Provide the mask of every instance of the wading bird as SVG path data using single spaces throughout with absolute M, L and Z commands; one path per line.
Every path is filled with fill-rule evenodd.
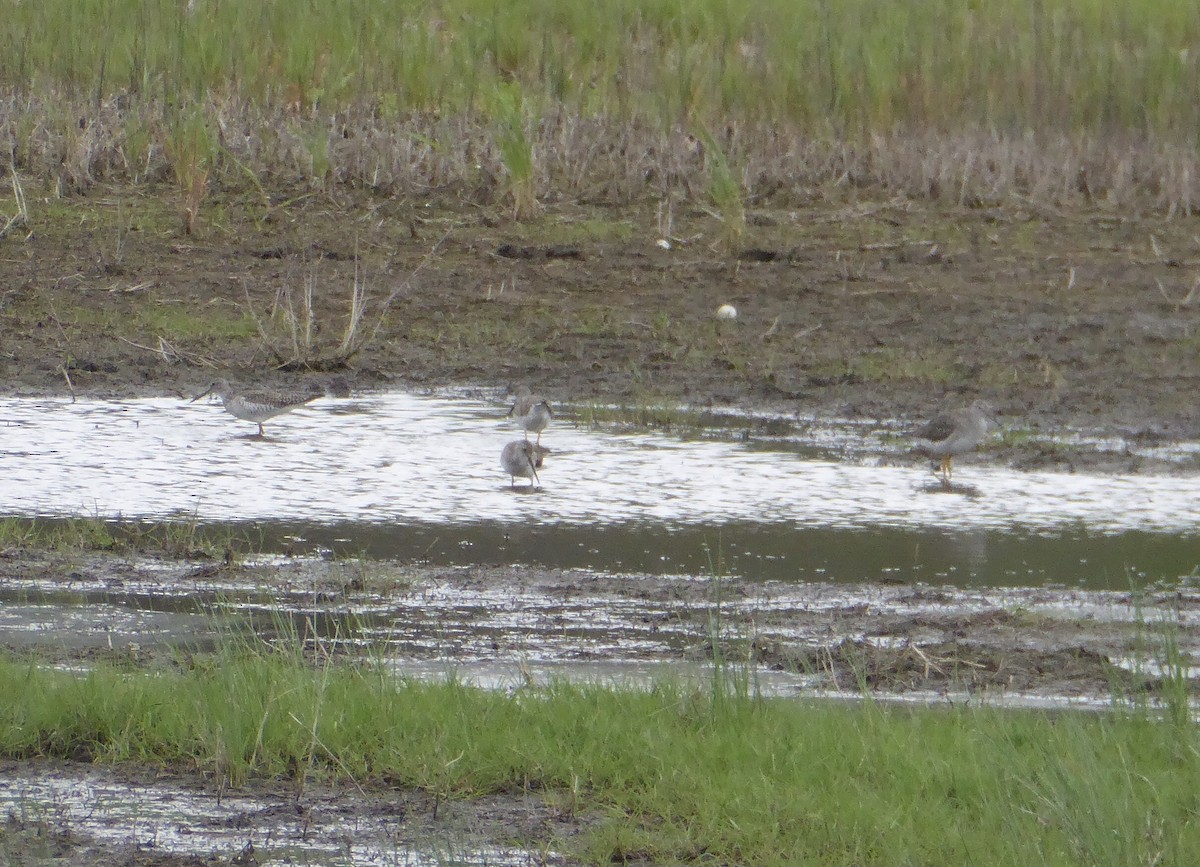
M 545 456 L 550 450 L 525 439 L 511 441 L 504 446 L 501 455 L 501 465 L 504 471 L 510 475 L 510 486 L 515 488 L 515 477 L 530 478 L 530 490 L 536 485 L 541 486 L 536 470 L 543 466 Z
M 191 403 L 209 395 L 214 395 L 220 399 L 225 410 L 236 418 L 256 423 L 258 427 L 257 437 L 264 437 L 263 422 L 298 408 L 323 395 L 321 391 L 316 390 L 304 392 L 282 393 L 256 392 L 244 392 L 233 389 L 226 379 L 217 379 L 205 391 L 193 398 Z
M 934 459 L 932 466 L 935 473 L 939 472 L 944 483 L 948 483 L 952 474 L 952 460 L 954 456 L 966 453 L 977 447 L 998 424 L 995 418 L 996 411 L 990 404 L 982 400 L 975 400 L 971 405 L 938 415 L 914 433 L 919 448 Z
M 553 416 L 548 402 L 539 396 L 532 395 L 527 387 L 523 386 L 515 394 L 515 401 L 508 414 L 516 419 L 525 431 L 527 440 L 529 433 L 537 433 L 537 443 L 540 444 L 541 433 L 545 430 Z

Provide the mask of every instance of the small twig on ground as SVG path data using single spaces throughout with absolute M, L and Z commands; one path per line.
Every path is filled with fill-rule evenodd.
M 1162 297 L 1178 311 L 1183 307 L 1190 306 L 1200 291 L 1200 277 L 1197 277 L 1187 294 L 1181 299 L 1177 300 L 1170 297 L 1160 279 L 1156 278 L 1155 282 Z
M 108 290 L 110 294 L 115 294 L 120 293 L 129 294 L 145 290 L 154 286 L 156 281 L 151 280 L 129 286 L 116 285 Z
M 76 403 L 76 396 L 71 378 L 65 364 L 60 364 L 58 369 L 63 375 L 71 395 L 71 402 Z
M 153 347 L 135 342 L 123 337 L 118 336 L 119 340 L 129 345 L 152 353 L 159 356 L 168 364 L 173 364 L 180 361 L 197 366 L 209 368 L 214 368 L 218 366 L 216 361 L 206 356 L 179 350 L 162 337 L 158 337 L 158 347 Z
M 16 205 L 16 211 L 12 217 L 8 218 L 0 229 L 0 238 L 5 237 L 11 229 L 17 226 L 29 226 L 29 214 L 23 188 L 15 167 L 15 163 L 10 162 L 10 168 L 13 192 Z
M 919 646 L 915 645 L 910 645 L 910 649 L 924 662 L 924 678 L 929 679 L 931 669 L 937 671 L 938 674 L 945 676 L 945 672 L 942 668 L 932 661 L 928 655 L 923 652 Z

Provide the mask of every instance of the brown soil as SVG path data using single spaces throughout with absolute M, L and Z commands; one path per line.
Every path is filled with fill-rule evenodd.
M 1093 211 L 1067 213 L 1019 202 L 1002 209 L 937 208 L 905 201 L 821 203 L 800 211 L 750 213 L 746 232 L 735 241 L 703 210 L 675 212 L 671 239 L 661 238 L 653 210 L 554 205 L 535 222 L 513 223 L 497 208 L 373 198 L 365 194 L 212 193 L 195 236 L 181 234 L 173 191 L 113 188 L 67 203 L 31 197 L 32 231 L 0 239 L 0 376 L 10 393 L 65 392 L 68 386 L 93 395 L 197 394 L 220 369 L 239 381 L 283 386 L 343 373 L 359 388 L 503 387 L 526 382 L 558 403 L 654 406 L 669 402 L 857 418 L 922 418 L 935 408 L 983 395 L 995 402 L 1010 425 L 1048 434 L 1067 426 L 1122 435 L 1132 443 L 1196 437 L 1200 426 L 1194 395 L 1200 375 L 1200 304 L 1188 300 L 1200 259 L 1193 222 Z M 994 455 L 1017 466 L 1113 462 L 1037 438 Z M 357 261 L 367 297 L 359 350 L 344 362 L 338 347 L 345 330 Z M 314 338 L 297 352 L 284 306 L 299 312 L 305 284 L 313 285 Z M 724 302 L 737 307 L 737 322 L 718 323 L 713 312 Z M 1113 469 L 1155 469 L 1117 456 Z M 246 319 L 252 313 L 262 320 L 265 338 Z
M 1114 691 L 1153 697 L 1158 687 L 1155 674 L 1118 663 L 1159 652 L 1158 623 L 1189 624 L 1200 609 L 1200 596 L 1190 591 L 1152 592 L 1139 599 L 1112 592 L 1035 589 L 979 590 L 928 587 L 697 581 L 520 567 L 443 568 L 418 564 L 299 560 L 258 566 L 141 559 L 102 554 L 9 552 L 0 557 L 0 589 L 28 605 L 52 600 L 64 589 L 82 599 L 99 592 L 106 604 L 166 612 L 204 608 L 229 588 L 254 588 L 273 611 L 344 619 L 348 630 L 361 603 L 389 622 L 388 654 L 418 662 L 431 652 L 464 673 L 475 659 L 508 662 L 514 674 L 536 677 L 521 660 L 554 656 L 566 637 L 575 636 L 574 649 L 561 659 L 588 668 L 587 631 L 622 636 L 626 663 L 710 661 L 716 648 L 710 638 L 714 612 L 721 611 L 720 653 L 732 666 L 806 674 L 798 694 L 903 695 L 914 690 L 952 702 L 1022 698 L 1102 698 Z M 342 839 L 347 823 L 356 828 L 354 843 L 368 847 L 383 832 L 387 851 L 453 839 L 458 851 L 531 842 L 535 851 L 582 832 L 595 817 L 557 806 L 553 794 L 519 792 L 442 802 L 428 793 L 393 788 L 383 779 L 343 785 L 259 781 L 235 791 L 246 805 L 235 813 L 237 843 L 206 819 L 180 826 L 201 856 L 174 853 L 130 829 L 128 838 L 93 835 L 86 820 L 79 826 L 32 809 L 0 826 L 0 853 L 22 863 L 173 865 L 257 862 L 254 848 Z M 75 619 L 71 630 L 0 632 L 0 647 L 37 653 L 48 663 L 113 661 L 142 668 L 178 665 L 180 646 L 194 650 L 205 642 L 193 622 L 166 629 L 159 620 L 145 633 L 101 629 Z M 73 783 L 75 792 L 101 788 L 119 798 L 166 797 L 169 790 L 219 806 L 224 793 L 219 783 L 192 772 L 40 762 L 0 764 L 0 777 L 16 775 Z M 490 618 L 507 596 L 525 615 L 499 629 Z M 1171 629 L 1186 662 L 1200 649 L 1194 629 Z M 324 637 L 320 657 L 341 651 L 336 641 Z M 557 855 L 537 855 L 534 863 L 568 864 Z M 486 633 L 486 641 L 463 645 L 459 636 Z M 363 648 L 352 642 L 348 651 L 357 658 Z
M 1033 441 L 994 447 L 990 459 L 1025 467 L 1047 465 L 1138 471 L 1163 469 L 1131 455 L 1099 455 L 1040 438 L 1069 426 L 1147 443 L 1200 435 L 1200 304 L 1192 300 L 1200 254 L 1194 222 L 1098 211 L 1067 213 L 1019 202 L 995 210 L 938 208 L 903 201 L 819 203 L 798 212 L 751 212 L 745 235 L 732 242 L 704 211 L 675 212 L 671 238 L 661 238 L 652 207 L 617 211 L 574 205 L 551 206 L 537 222 L 512 223 L 496 208 L 373 198 L 365 194 L 212 193 L 195 236 L 182 235 L 172 191 L 96 187 L 88 197 L 64 203 L 30 189 L 31 231 L 0 238 L 0 389 L 15 394 L 194 395 L 219 373 L 246 383 L 282 386 L 346 375 L 357 388 L 501 388 L 525 382 L 558 403 L 653 406 L 677 402 L 755 412 L 917 420 L 941 405 L 986 395 L 1013 425 L 1033 430 Z M 733 586 L 728 598 L 774 602 L 765 621 L 751 604 L 731 607 L 728 622 L 751 641 L 722 646 L 722 653 L 749 653 L 761 665 L 810 673 L 823 688 L 1098 695 L 1114 685 L 1154 689 L 1113 665 L 1134 643 L 1136 629 L 1070 613 L 1080 594 L 1028 593 L 1062 605 L 1065 615 L 1029 615 L 1021 603 L 980 605 L 953 590 L 883 589 L 869 603 L 845 588 Z M 412 569 L 411 580 L 459 588 L 507 586 L 518 595 L 535 586 L 567 609 L 637 599 L 647 633 L 669 626 L 695 638 L 676 647 L 678 659 L 709 658 L 707 584 L 520 569 Z M 95 853 L 66 830 L 50 829 L 50 858 L 79 863 L 200 863 L 136 850 Z M 346 360 L 339 351 L 357 268 L 366 293 L 362 346 Z M 313 343 L 295 352 L 286 307 L 300 311 L 305 283 L 313 285 Z M 38 562 L 39 581 L 107 582 L 106 567 L 55 566 L 53 557 Z M 331 600 L 355 590 L 338 577 L 286 573 L 290 565 L 271 577 L 279 586 L 327 582 Z M 12 821 L 0 837 L 7 851 L 42 852 Z M 911 605 L 922 593 L 931 595 L 919 614 L 888 614 L 891 604 Z M 471 806 L 501 824 L 515 804 Z M 737 306 L 737 322 L 717 322 L 713 312 L 724 302 Z M 814 604 L 833 593 L 847 594 L 845 604 Z M 250 313 L 262 320 L 263 334 L 246 325 Z M 104 655 L 104 650 L 77 648 L 75 656 Z M 288 800 L 267 792 L 264 806 Z

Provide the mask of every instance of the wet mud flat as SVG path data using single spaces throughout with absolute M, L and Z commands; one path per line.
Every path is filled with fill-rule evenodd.
M 359 786 L 255 780 L 228 792 L 198 776 L 132 766 L 106 767 L 66 762 L 0 763 L 0 856 L 7 863 L 63 863 L 93 865 L 311 864 L 382 864 L 426 867 L 443 864 L 507 866 L 567 864 L 552 850 L 527 851 L 512 840 L 563 838 L 587 821 L 581 815 L 561 816 L 537 794 L 518 794 L 446 801 L 431 794 L 400 790 L 377 784 L 368 789 Z
M 853 699 L 863 696 L 925 702 L 1006 702 L 1014 705 L 1108 707 L 1114 691 L 1154 697 L 1168 629 L 1189 672 L 1200 645 L 1200 590 L 1182 584 L 1138 594 L 1048 588 L 960 588 L 923 585 L 800 583 L 675 575 L 619 574 L 522 566 L 440 566 L 427 563 L 278 557 L 232 563 L 116 554 L 7 551 L 0 554 L 0 644 L 44 664 L 85 668 L 100 661 L 117 661 L 135 671 L 154 671 L 250 630 L 268 642 L 300 642 L 317 659 L 376 660 L 400 677 L 437 677 L 509 690 L 563 678 L 630 685 L 661 677 L 696 678 L 698 689 L 712 683 L 713 661 L 767 696 Z M 215 863 L 564 864 L 550 848 L 529 849 L 513 841 L 560 841 L 587 828 L 587 812 L 562 812 L 535 791 L 439 803 L 433 795 L 386 786 L 258 781 L 229 792 L 204 775 L 67 763 L 29 762 L 0 765 L 1 852 L 35 863 L 174 865 Z
M 921 584 L 799 583 L 674 575 L 620 574 L 526 566 L 438 566 L 418 563 L 282 558 L 228 565 L 89 553 L 75 556 L 9 551 L 0 558 L 0 643 L 49 663 L 83 663 L 110 657 L 148 667 L 168 661 L 177 648 L 199 652 L 248 629 L 269 641 L 302 641 L 315 653 L 381 661 L 400 675 L 460 678 L 499 688 L 560 677 L 623 682 L 706 666 L 715 658 L 763 678 L 763 691 L 775 695 L 819 695 L 868 688 L 876 694 L 973 695 L 996 701 L 1082 699 L 1104 702 L 1114 687 L 1153 690 L 1163 646 L 1160 634 L 1169 629 L 1187 666 L 1200 648 L 1200 591 L 1187 581 L 1138 593 L 1064 588 L 970 588 Z
M 668 404 L 867 419 L 922 419 L 939 406 L 985 395 L 1005 414 L 1039 431 L 1100 430 L 1145 443 L 1195 438 L 1198 305 L 1186 300 L 1197 255 L 1193 228 L 1187 220 L 1039 207 L 957 208 L 906 201 L 813 202 L 801 209 L 754 212 L 739 250 L 716 244 L 722 224 L 703 208 L 675 213 L 676 235 L 693 241 L 662 246 L 653 205 L 604 208 L 556 205 L 535 222 L 517 223 L 472 205 L 403 203 L 348 191 L 333 201 L 273 190 L 291 203 L 285 220 L 262 223 L 257 198 L 223 197 L 226 229 L 183 238 L 155 223 L 124 235 L 117 263 L 105 246 L 125 199 L 165 221 L 173 202 L 116 186 L 73 201 L 59 222 L 41 216 L 37 230 L 0 261 L 5 323 L 0 369 L 6 393 L 111 396 L 198 394 L 221 370 L 243 384 L 290 387 L 339 373 L 361 389 L 529 385 L 556 404 L 591 402 L 647 408 Z M 306 279 L 318 287 L 311 304 L 318 335 L 308 353 L 282 361 L 271 348 L 289 335 L 284 321 L 264 338 L 253 325 Z M 343 332 L 356 268 L 370 284 L 364 322 L 374 335 L 353 358 L 331 362 L 326 353 Z M 1021 451 L 1022 466 L 1058 465 L 1087 456 L 1057 448 Z M 722 323 L 713 316 L 722 303 L 736 306 L 738 319 Z
M 1171 450 L 1196 438 L 1200 311 L 1190 292 L 1198 248 L 1191 220 L 1015 200 L 993 207 L 963 207 L 854 193 L 752 212 L 739 247 L 719 245 L 722 225 L 707 209 L 679 209 L 671 242 L 663 245 L 654 202 L 618 208 L 550 203 L 541 219 L 516 224 L 496 207 L 438 199 L 410 201 L 345 189 L 325 197 L 287 188 L 213 191 L 223 217 L 183 237 L 172 197 L 104 184 L 60 209 L 37 208 L 34 231 L 10 244 L 0 263 L 0 391 L 73 401 L 75 397 L 189 399 L 220 374 L 249 385 L 288 389 L 345 375 L 357 393 L 460 388 L 489 397 L 524 382 L 559 406 L 631 408 L 638 428 L 672 430 L 671 405 L 738 417 L 729 436 L 768 442 L 824 418 L 908 426 L 945 405 L 990 397 L 1015 432 L 979 459 L 1019 471 L 1027 495 L 1038 470 L 1194 477 L 1196 456 Z M 396 560 L 279 559 L 237 563 L 10 550 L 0 553 L 0 645 L 48 664 L 83 668 L 104 659 L 149 672 L 250 630 L 272 642 L 300 641 L 313 655 L 378 660 L 399 676 L 450 677 L 502 689 L 564 676 L 640 683 L 656 676 L 710 678 L 715 659 L 768 695 L 1019 704 L 1109 706 L 1114 689 L 1154 696 L 1169 638 L 1190 678 L 1199 644 L 1200 593 L 1186 583 L 1138 594 L 1061 588 L 973 589 L 918 583 L 840 583 L 767 581 L 645 574 L 480 563 L 444 565 Z M 522 793 L 438 810 L 419 792 L 305 791 L 259 782 L 236 794 L 217 791 L 206 779 L 44 764 L 0 766 L 8 819 L 0 837 L 0 860 L 154 864 L 237 862 L 556 863 L 554 853 L 512 850 L 510 840 L 562 838 L 582 825 Z M 297 322 L 274 313 L 310 282 L 316 340 L 295 358 L 279 356 Z M 366 277 L 365 326 L 373 335 L 351 359 L 336 357 L 359 273 Z M 47 467 L 31 436 L 8 422 L 0 465 Z M 105 803 L 172 804 L 156 819 L 112 815 Z M 261 220 L 262 195 L 286 204 L 286 219 Z M 884 448 L 862 459 L 915 465 L 919 460 Z M 737 307 L 735 322 L 713 319 L 721 304 Z M 213 448 L 204 449 L 207 490 L 211 492 Z

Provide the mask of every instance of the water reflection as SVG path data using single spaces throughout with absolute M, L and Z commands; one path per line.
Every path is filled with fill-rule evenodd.
M 451 864 L 467 867 L 512 867 L 542 863 L 556 853 L 482 844 L 467 809 L 446 805 L 441 823 L 433 831 L 422 820 L 426 813 L 405 821 L 409 809 L 426 807 L 384 793 L 356 799 L 353 793 L 284 793 L 265 791 L 259 794 L 202 790 L 194 784 L 164 776 L 149 782 L 131 781 L 92 765 L 65 765 L 47 773 L 41 767 L 9 768 L 0 780 L 0 811 L 28 821 L 51 820 L 54 828 L 66 829 L 76 842 L 129 863 L 217 862 L 268 865 L 323 865 L 374 864 L 389 867 L 439 867 Z M 136 845 L 137 850 L 158 853 L 130 860 L 129 852 Z
M 552 451 L 539 473 L 543 488 L 535 495 L 515 495 L 499 462 L 501 447 L 518 434 L 502 403 L 387 393 L 352 399 L 323 399 L 272 422 L 264 439 L 246 437 L 246 427 L 213 404 L 154 399 L 120 401 L 0 400 L 0 508 L 5 514 L 118 516 L 156 520 L 190 514 L 205 522 L 264 523 L 270 536 L 291 525 L 302 538 L 342 552 L 439 557 L 455 562 L 501 561 L 692 574 L 713 567 L 715 559 L 746 576 L 867 580 L 902 569 L 904 578 L 1012 582 L 1024 573 L 1053 581 L 1092 581 L 1098 568 L 1105 583 L 1126 580 L 1126 570 L 1182 575 L 1199 562 L 1194 543 L 1200 508 L 1192 477 L 1132 477 L 1014 471 L 980 463 L 963 463 L 950 487 L 931 480 L 925 467 L 878 466 L 829 459 L 831 442 L 854 436 L 853 429 L 833 426 L 816 449 L 797 451 L 793 442 L 778 447 L 582 429 L 559 417 L 543 436 Z
M 954 532 L 938 528 L 797 528 L 792 525 L 739 522 L 666 529 L 639 523 L 589 526 L 524 523 L 417 526 L 286 524 L 256 528 L 231 524 L 230 532 L 251 537 L 271 550 L 282 548 L 275 533 L 287 537 L 294 552 L 324 551 L 335 557 L 365 556 L 373 559 L 422 560 L 444 565 L 517 564 L 663 575 L 709 576 L 715 573 L 757 580 L 955 584 L 959 586 L 1039 586 L 1048 584 L 1122 590 L 1192 574 L 1200 560 L 1200 551 L 1193 538 L 1140 531 L 1099 535 L 1082 528 L 1066 528 L 1058 533 L 1026 533 L 970 528 Z
M 677 440 L 653 434 L 624 434 L 578 429 L 559 421 L 543 437 L 554 452 L 546 459 L 542 497 L 514 497 L 498 459 L 502 447 L 514 434 L 501 405 L 390 392 L 357 400 L 324 399 L 275 421 L 264 440 L 246 437 L 244 427 L 214 405 L 155 398 L 115 402 L 0 400 L 4 452 L 0 494 L 5 513 L 85 514 L 158 517 L 191 512 L 207 520 L 258 520 L 356 521 L 394 524 L 534 521 L 591 525 L 642 522 L 675 526 L 736 521 L 828 528 L 904 527 L 1052 529 L 1079 524 L 1096 533 L 1128 530 L 1189 531 L 1200 522 L 1200 501 L 1189 478 L 1121 477 L 1014 471 L 977 464 L 963 467 L 951 488 L 933 487 L 924 468 L 872 466 L 813 459 L 791 452 L 751 450 L 737 443 Z

